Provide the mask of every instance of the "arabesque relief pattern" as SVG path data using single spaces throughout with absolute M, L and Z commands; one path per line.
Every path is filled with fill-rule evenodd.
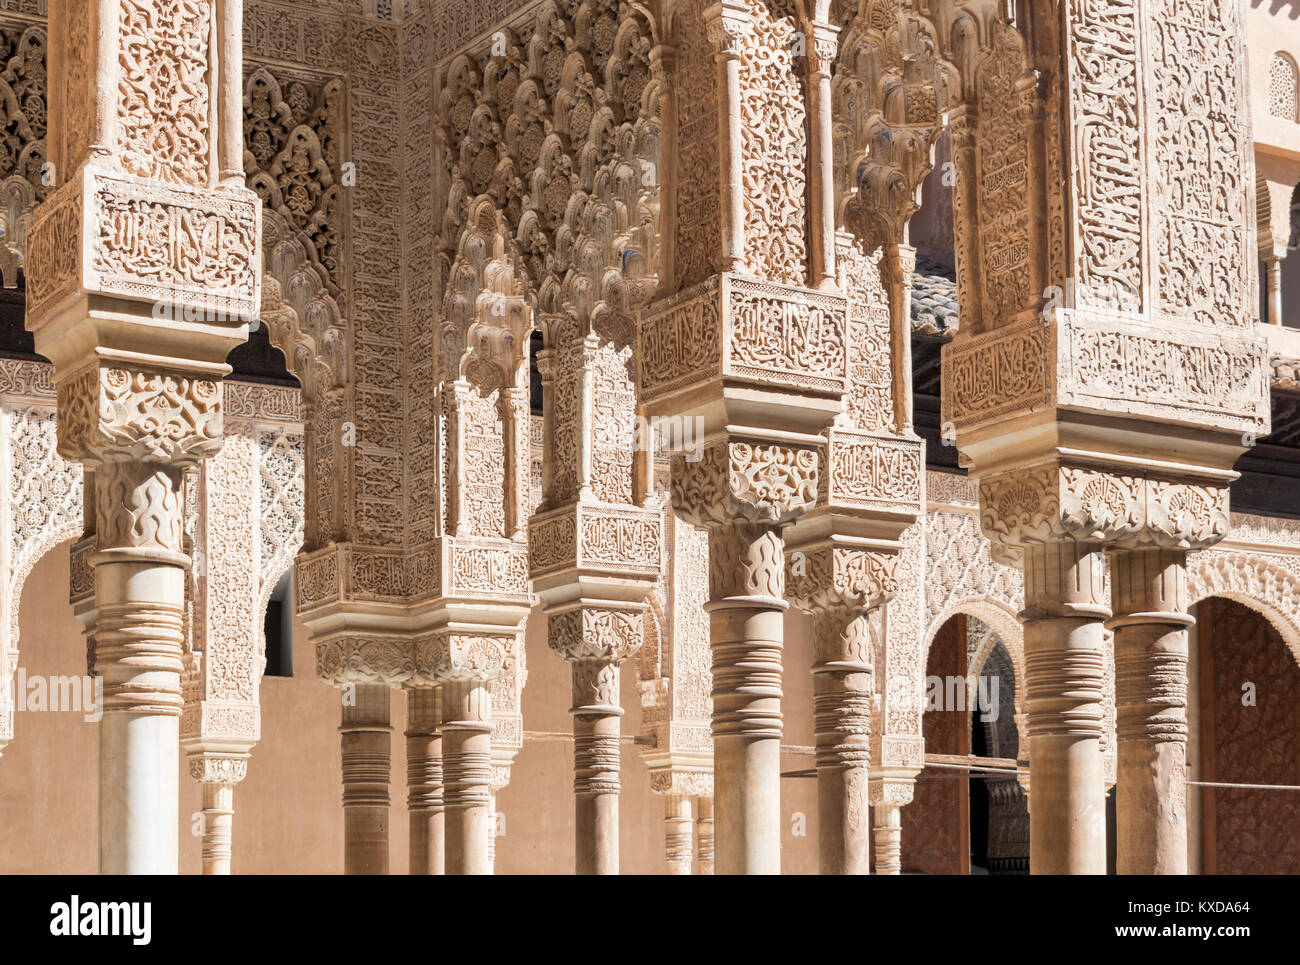
M 822 871 L 866 872 L 870 829 L 878 874 L 900 870 L 900 812 L 925 761 L 922 692 L 932 637 L 957 612 L 989 624 L 1016 667 L 1020 759 L 1041 760 L 1083 739 L 1087 768 L 1065 779 L 1102 788 L 1145 760 L 1156 784 L 1121 802 L 1126 870 L 1179 871 L 1162 837 L 1140 850 L 1142 800 L 1179 805 L 1189 605 L 1216 594 L 1259 609 L 1298 655 L 1291 535 L 1230 513 L 1231 465 L 1249 437 L 1267 432 L 1268 365 L 1256 330 L 1255 213 L 1239 4 L 1220 0 L 1069 2 L 1033 44 L 993 0 L 951 3 L 562 0 L 450 4 L 173 0 L 64 1 L 43 25 L 38 3 L 0 3 L 0 269 L 7 287 L 26 279 L 29 324 L 55 368 L 0 365 L 10 477 L 0 681 L 17 665 L 16 609 L 24 577 L 47 546 L 77 534 L 73 588 L 113 710 L 176 720 L 209 814 L 204 870 L 231 870 L 233 792 L 259 734 L 260 625 L 270 587 L 295 555 L 297 610 L 315 637 L 318 677 L 340 689 L 348 870 L 386 870 L 392 689 L 407 691 L 411 870 L 489 873 L 495 804 L 523 742 L 524 622 L 538 603 L 550 648 L 571 664 L 578 871 L 617 872 L 621 671 L 638 668 L 642 756 L 664 805 L 669 870 L 711 869 L 716 801 L 718 871 L 777 871 L 784 608 L 811 612 Z M 942 403 L 970 477 L 928 473 L 912 420 L 909 222 L 943 131 L 950 137 L 960 329 L 944 353 Z M 221 362 L 250 320 L 265 324 L 302 391 L 222 382 Z M 134 359 L 134 326 L 158 304 L 222 319 L 185 357 Z M 1096 825 L 1047 849 L 1065 787 L 1037 786 L 1038 869 L 1097 871 Z M 92 574 L 130 549 L 155 563 L 159 599 L 100 600 Z M 119 646 L 146 604 L 161 614 L 148 659 L 175 684 L 138 686 Z M 1101 415 L 1154 439 L 1200 433 L 1196 465 L 1079 427 Z M 55 334 L 84 324 L 90 297 L 132 305 L 75 358 Z M 169 857 L 130 837 L 105 870 L 167 869 Z M 1057 424 L 1059 447 L 1020 448 L 1013 428 L 1031 412 Z M 530 412 L 529 345 L 540 332 L 541 428 Z M 1089 697 L 1071 734 L 1059 702 L 1067 691 Z M 1051 645 L 1070 619 L 1087 631 L 1056 657 Z M 0 691 L 0 746 L 13 735 L 7 693 Z M 47 91 L 47 48 L 66 85 Z M 96 510 L 81 520 L 83 484 Z

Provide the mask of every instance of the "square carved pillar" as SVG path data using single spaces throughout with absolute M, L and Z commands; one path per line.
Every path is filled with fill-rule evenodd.
M 165 873 L 177 870 L 176 741 L 181 702 L 182 620 L 185 572 L 182 477 L 185 469 L 217 453 L 222 445 L 222 388 L 227 353 L 246 338 L 261 301 L 260 204 L 242 178 L 242 6 L 239 0 L 197 0 L 178 9 L 152 0 L 61 0 L 50 7 L 49 76 L 63 79 L 50 102 L 49 155 L 58 183 L 29 222 L 27 323 L 39 352 L 54 361 L 61 454 L 94 470 L 94 608 L 87 610 L 91 671 L 105 679 L 105 716 L 101 725 L 100 810 L 101 870 L 112 873 Z
M 995 542 L 1025 549 L 1027 727 L 1032 752 L 1031 871 L 1105 872 L 1104 836 L 1078 831 L 1103 806 L 1099 737 L 1104 619 L 1117 629 L 1116 656 L 1129 692 L 1116 698 L 1136 714 L 1154 686 L 1162 718 L 1180 717 L 1186 650 L 1171 642 L 1144 672 L 1125 642 L 1154 637 L 1136 625 L 1185 626 L 1175 607 L 1140 613 L 1144 592 L 1112 592 L 1113 612 L 1101 591 L 1102 554 L 1209 546 L 1226 533 L 1234 461 L 1269 424 L 1267 351 L 1258 328 L 1253 156 L 1245 87 L 1242 11 L 1236 2 L 1193 6 L 1158 0 L 1152 3 L 1101 7 L 1073 1 L 1041 22 L 1031 16 L 1023 32 L 999 23 L 980 57 L 973 99 L 952 113 L 952 142 L 957 175 L 958 273 L 963 327 L 944 353 L 943 419 L 953 424 L 965 464 L 979 481 L 983 530 Z M 1179 804 L 1127 808 L 1125 800 L 1143 781 L 1136 764 L 1152 757 L 1124 745 L 1153 739 L 1151 727 L 1120 728 L 1117 785 L 1121 845 L 1157 836 L 1148 824 Z M 1144 873 L 1176 869 L 1148 851 Z M 1172 718 L 1158 739 L 1182 738 Z M 1162 783 L 1162 794 L 1178 796 L 1182 781 Z M 1127 556 L 1112 576 L 1136 573 Z

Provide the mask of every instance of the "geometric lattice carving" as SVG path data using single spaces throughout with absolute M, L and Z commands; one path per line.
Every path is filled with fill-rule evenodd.
M 1274 54 L 1270 63 L 1268 78 L 1268 111 L 1271 116 L 1294 122 L 1298 120 L 1297 87 L 1300 80 L 1295 63 L 1287 53 L 1279 51 Z

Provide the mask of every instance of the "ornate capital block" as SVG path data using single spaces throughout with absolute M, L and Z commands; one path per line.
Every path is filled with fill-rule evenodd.
M 942 381 L 942 419 L 958 426 L 981 423 L 1050 404 L 1055 376 L 1054 368 L 1056 329 L 1040 320 L 991 332 L 943 348 Z
M 251 190 L 228 186 L 219 189 L 174 185 L 83 168 L 57 189 L 35 213 L 28 228 L 28 275 L 31 280 L 27 318 L 41 345 L 41 328 L 54 324 L 68 306 L 98 295 L 150 304 L 151 328 L 173 327 L 180 322 L 233 328 L 233 344 L 247 337 L 243 325 L 258 317 L 261 296 L 259 244 L 261 235 L 261 202 Z M 59 367 L 59 352 L 50 356 Z
M 847 613 L 863 613 L 890 601 L 899 589 L 897 552 L 862 550 L 850 538 L 831 538 L 823 544 L 788 550 L 786 557 L 786 595 L 800 607 L 812 611 L 841 611 Z M 870 655 L 866 653 L 866 662 L 870 663 Z
M 190 775 L 196 781 L 202 784 L 213 784 L 230 787 L 241 782 L 247 776 L 248 754 L 226 754 L 203 751 L 191 756 L 189 762 Z
M 391 687 L 400 687 L 413 681 L 416 675 L 416 645 L 409 636 L 372 634 L 346 631 L 329 636 L 318 635 L 316 639 L 316 664 L 318 677 L 336 687 L 352 684 L 381 684 Z
M 1055 387 L 1057 405 L 1196 425 L 1255 435 L 1267 434 L 1270 421 L 1268 382 L 1270 369 L 1267 340 L 1250 330 L 1159 326 L 1112 318 L 1105 314 L 1061 310 L 1059 314 Z
M 672 495 L 674 508 L 680 516 L 698 526 L 707 527 L 735 519 L 782 525 L 815 504 L 820 474 L 820 454 L 816 448 L 759 441 L 736 441 L 715 442 L 705 450 L 697 461 L 683 455 L 674 456 L 672 464 Z
M 707 404 L 720 398 L 732 415 L 750 415 L 742 424 L 763 425 L 738 392 L 745 387 L 788 395 L 778 403 L 791 417 L 784 421 L 772 418 L 774 428 L 818 431 L 835 415 L 848 378 L 847 329 L 847 301 L 843 295 L 722 273 L 643 311 L 639 335 L 640 389 L 651 416 L 705 415 L 707 432 L 722 428 L 728 421 L 723 413 L 709 414 Z
M 646 759 L 651 771 L 651 789 L 653 793 L 664 795 L 677 795 L 693 797 L 711 797 L 714 792 L 714 776 L 711 762 L 706 762 L 709 766 L 672 765 L 657 767 Z
M 421 685 L 428 686 L 448 681 L 491 681 L 510 668 L 518 658 L 520 642 L 519 633 L 441 630 L 415 637 L 412 651 L 414 678 Z
M 909 781 L 924 768 L 924 739 L 919 736 L 908 736 L 892 734 L 878 734 L 879 728 L 873 726 L 871 756 L 888 773 L 894 768 L 904 775 L 903 779 Z M 910 800 L 910 794 L 908 799 L 897 803 L 906 804 Z
M 206 378 L 187 371 L 137 367 L 132 361 L 105 359 L 58 381 L 59 451 L 67 459 L 95 464 L 116 461 L 167 463 L 177 467 L 191 465 L 218 453 L 223 441 L 221 373 Z
M 1120 472 L 1051 462 L 983 478 L 980 483 L 981 523 L 985 535 L 995 543 L 1021 545 L 1059 540 L 1099 543 L 1112 547 L 1156 546 L 1187 549 L 1210 546 L 1228 533 L 1228 485 L 1235 474 L 1227 473 L 1190 480 L 1156 472 L 1143 472 L 1136 465 Z
M 550 585 L 575 572 L 596 577 L 615 577 L 652 583 L 658 578 L 663 556 L 662 514 L 660 510 L 635 506 L 598 506 L 579 502 L 548 513 L 539 513 L 530 520 L 528 559 L 531 579 Z
M 945 346 L 943 418 L 960 428 L 972 428 L 1054 405 L 1062 409 L 1120 414 L 1145 421 L 1184 422 L 1235 433 L 1267 433 L 1269 422 L 1267 380 L 1269 368 L 1267 340 L 1246 331 L 1200 330 L 1186 326 L 1154 328 L 1138 318 L 1114 313 L 1058 309 L 1049 321 L 1036 320 Z
M 600 601 L 582 601 L 572 608 L 547 612 L 548 641 L 552 650 L 573 665 L 573 713 L 597 713 L 621 715 L 619 665 L 642 647 L 644 632 L 644 606 L 619 606 Z
M 722 0 L 703 11 L 707 36 L 720 59 L 736 59 L 741 55 L 744 42 L 750 37 L 752 30 L 752 17 L 749 5 L 741 0 Z
M 643 622 L 644 606 L 615 606 L 603 602 L 590 604 L 585 601 L 567 609 L 547 613 L 548 642 L 552 650 L 568 661 L 593 661 L 605 663 L 619 663 L 639 650 L 643 641 Z
M 298 557 L 295 568 L 295 588 L 297 613 L 307 615 L 323 607 L 342 602 L 388 605 L 397 605 L 434 599 L 440 595 L 441 580 L 439 551 L 428 547 L 407 551 L 386 547 L 374 547 L 351 543 L 335 543 Z
M 250 747 L 260 740 L 260 707 L 254 702 L 235 700 L 203 700 L 191 702 L 186 698 L 186 706 L 181 716 L 180 731 L 182 746 L 207 748 L 227 746 L 232 744 Z M 183 681 L 183 690 L 187 690 L 188 681 Z

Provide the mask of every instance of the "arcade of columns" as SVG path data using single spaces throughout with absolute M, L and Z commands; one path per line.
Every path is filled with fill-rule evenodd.
M 106 700 L 100 735 L 101 870 L 175 872 L 178 740 L 205 792 L 204 870 L 229 872 L 234 791 L 258 737 L 259 615 L 277 575 L 295 553 L 296 610 L 316 641 L 318 675 L 340 688 L 346 870 L 387 872 L 392 689 L 406 691 L 411 872 L 490 873 L 494 800 L 523 741 L 524 621 L 540 600 L 549 647 L 571 664 L 577 872 L 617 873 L 621 672 L 635 666 L 642 678 L 645 757 L 666 807 L 670 868 L 690 873 L 692 824 L 712 822 L 717 873 L 779 873 L 783 613 L 793 605 L 811 614 L 820 870 L 865 874 L 873 831 L 877 872 L 898 872 L 900 814 L 924 761 L 920 686 L 931 617 L 947 611 L 925 579 L 957 548 L 1008 589 L 1001 635 L 1017 641 L 1034 872 L 1105 872 L 1104 793 L 1117 786 L 1119 871 L 1185 873 L 1187 631 L 1201 563 L 1227 533 L 1234 460 L 1269 428 L 1269 348 L 1256 326 L 1254 174 L 1238 0 L 1019 3 L 1014 24 L 996 0 L 702 0 L 380 5 L 340 0 L 306 13 L 255 0 L 50 0 L 48 126 L 37 154 L 14 168 L 24 202 L 27 326 L 53 367 L 51 392 L 29 390 L 4 431 L 55 420 L 70 493 L 44 494 L 63 539 L 90 505 L 73 553 L 73 599 Z M 951 134 L 960 330 L 943 352 L 943 411 L 972 480 L 927 495 L 923 444 L 912 425 L 909 219 L 943 130 Z M 225 382 L 225 356 L 262 323 L 302 385 L 301 402 Z M 541 426 L 529 419 L 529 341 L 540 332 Z M 2 661 L 16 665 L 16 634 L 5 619 Z

